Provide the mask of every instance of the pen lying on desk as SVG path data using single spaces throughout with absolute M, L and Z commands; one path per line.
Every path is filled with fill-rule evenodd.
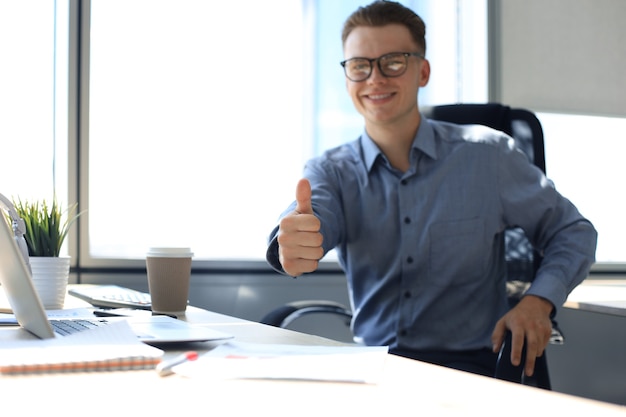
M 156 367 L 157 373 L 161 376 L 165 376 L 169 375 L 173 373 L 172 368 L 187 361 L 195 361 L 198 357 L 198 353 L 194 351 L 190 351 L 180 355 L 170 360 L 165 360 L 159 363 Z

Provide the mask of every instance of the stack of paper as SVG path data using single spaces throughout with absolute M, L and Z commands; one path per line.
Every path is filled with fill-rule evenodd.
M 388 347 L 340 346 L 312 346 L 269 344 L 255 344 L 232 341 L 219 346 L 193 362 L 187 362 L 174 368 L 175 372 L 184 376 L 196 378 L 206 378 L 285 379 L 371 383 L 376 383 L 381 375 L 388 352 Z

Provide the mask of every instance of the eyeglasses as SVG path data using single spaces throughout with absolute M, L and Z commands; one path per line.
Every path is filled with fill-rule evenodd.
M 374 62 L 377 62 L 380 73 L 386 77 L 398 77 L 405 73 L 408 65 L 408 57 L 413 56 L 424 59 L 424 55 L 419 53 L 401 52 L 390 53 L 374 59 L 364 58 L 353 58 L 340 62 L 344 70 L 346 77 L 352 81 L 357 82 L 363 81 L 369 78 L 372 72 Z

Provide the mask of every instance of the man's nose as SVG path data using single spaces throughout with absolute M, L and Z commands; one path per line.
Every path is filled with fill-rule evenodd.
M 372 64 L 372 70 L 370 76 L 367 80 L 369 82 L 375 83 L 380 82 L 386 80 L 387 77 L 382 73 L 379 66 L 377 62 L 373 63 Z

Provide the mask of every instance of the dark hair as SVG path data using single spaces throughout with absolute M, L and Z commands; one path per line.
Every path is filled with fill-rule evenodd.
M 378 27 L 390 24 L 400 24 L 407 27 L 413 39 L 422 50 L 420 51 L 425 55 L 426 49 L 425 32 L 426 30 L 424 21 L 414 12 L 410 9 L 394 1 L 378 0 L 366 6 L 360 7 L 348 17 L 344 24 L 342 32 L 342 44 L 345 44 L 347 38 L 353 29 L 359 26 L 365 26 Z

